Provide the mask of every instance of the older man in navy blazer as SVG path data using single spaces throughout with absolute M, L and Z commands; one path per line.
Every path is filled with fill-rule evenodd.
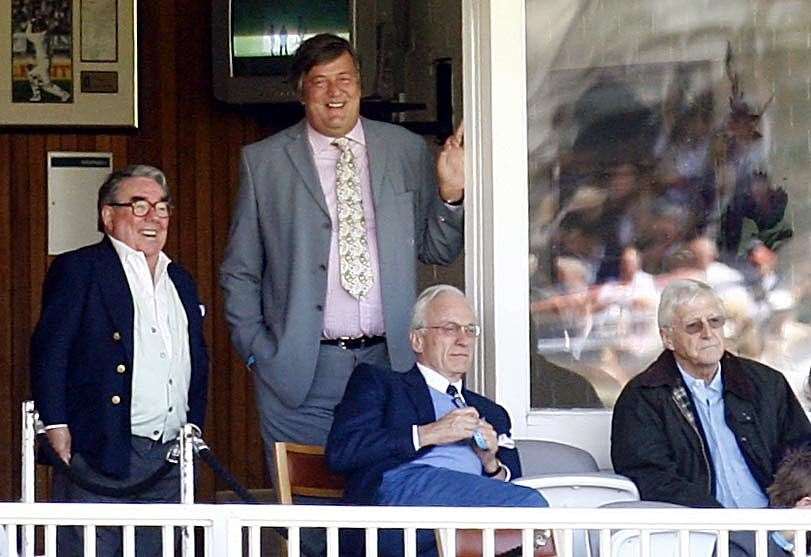
M 203 427 L 205 412 L 209 361 L 203 335 L 203 312 L 192 277 L 163 253 L 172 206 L 165 176 L 159 169 L 139 164 L 111 174 L 98 191 L 99 229 L 106 234 L 101 242 L 59 255 L 50 266 L 43 289 L 42 313 L 31 341 L 31 380 L 34 398 L 52 447 L 74 472 L 93 482 L 115 488 L 137 483 L 160 468 L 183 423 L 193 423 Z M 179 500 L 179 473 L 176 468 L 150 489 L 130 497 L 107 497 L 89 493 L 56 470 L 54 477 L 54 499 L 70 502 L 171 502 Z M 137 556 L 161 555 L 160 531 L 137 529 Z M 120 555 L 121 542 L 119 529 L 97 528 L 97 545 L 101 555 Z M 59 555 L 77 555 L 83 553 L 78 529 L 66 528 L 59 531 Z
M 415 304 L 410 336 L 417 363 L 410 371 L 403 373 L 367 365 L 360 365 L 352 375 L 342 401 L 337 407 L 326 450 L 328 464 L 335 471 L 346 475 L 345 502 L 351 504 L 421 506 L 546 506 L 546 501 L 537 491 L 509 483 L 521 474 L 518 454 L 510 435 L 510 418 L 503 407 L 462 387 L 462 380 L 472 366 L 476 338 L 480 331 L 472 307 L 461 291 L 448 285 L 437 285 L 424 290 Z M 385 555 L 399 555 L 403 551 L 398 532 L 386 532 L 381 535 L 380 552 Z M 435 550 L 432 533 L 422 532 L 418 537 L 418 553 L 428 555 Z M 358 551 L 363 541 L 349 533 L 345 543 Z

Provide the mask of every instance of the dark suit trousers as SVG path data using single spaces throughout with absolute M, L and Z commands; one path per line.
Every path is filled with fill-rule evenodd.
M 150 489 L 136 496 L 124 498 L 114 498 L 94 494 L 83 489 L 72 482 L 64 475 L 55 470 L 53 480 L 54 502 L 90 503 L 178 503 L 180 498 L 180 482 L 179 467 L 175 466 L 169 473 Z M 133 436 L 130 454 L 130 479 L 119 481 L 103 475 L 92 469 L 79 454 L 73 454 L 71 462 L 71 466 L 76 473 L 96 483 L 114 487 L 131 485 L 148 477 L 162 466 L 167 452 L 173 443 L 154 442 L 145 438 Z M 142 527 L 135 530 L 136 557 L 160 557 L 162 553 L 161 529 L 152 527 Z M 58 549 L 57 553 L 59 557 L 83 557 L 83 533 L 81 527 L 59 527 L 58 532 Z M 117 527 L 96 528 L 97 557 L 116 557 L 122 555 L 122 530 Z M 179 539 L 176 528 L 175 541 L 177 546 Z

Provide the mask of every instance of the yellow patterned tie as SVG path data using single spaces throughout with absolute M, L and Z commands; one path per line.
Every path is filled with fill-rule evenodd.
M 332 142 L 342 151 L 336 166 L 336 184 L 339 256 L 341 285 L 349 294 L 358 299 L 365 297 L 371 288 L 373 281 L 359 175 L 355 157 L 349 146 L 349 140 L 343 136 Z

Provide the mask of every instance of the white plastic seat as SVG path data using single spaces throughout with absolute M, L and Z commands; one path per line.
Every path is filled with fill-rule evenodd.
M 551 507 L 578 508 L 596 508 L 608 503 L 639 500 L 639 494 L 635 484 L 627 477 L 615 474 L 598 472 L 586 474 L 551 474 L 519 478 L 515 483 L 536 489 L 542 494 Z M 572 541 L 572 557 L 589 557 L 588 530 L 574 530 Z M 556 547 L 559 553 L 565 555 L 566 549 L 561 544 Z M 558 535 L 556 539 L 561 540 L 566 538 Z
M 612 531 L 612 546 L 611 557 L 640 557 L 641 540 L 639 531 L 628 529 Z M 666 530 L 650 532 L 650 556 L 655 557 L 676 557 L 680 556 L 678 532 Z M 712 555 L 715 547 L 716 533 L 707 531 L 690 532 L 689 541 L 689 556 L 694 557 L 706 557 Z M 601 508 L 687 508 L 683 506 L 665 502 L 641 501 L 618 501 L 602 505 Z M 599 532 L 595 530 L 589 531 L 590 555 L 594 557 L 599 557 Z
M 545 497 L 551 507 L 596 508 L 608 503 L 623 501 L 639 501 L 639 495 L 636 485 L 627 477 L 611 473 L 596 472 L 580 474 L 548 474 L 523 477 L 515 481 L 515 483 L 536 489 Z
M 680 557 L 680 543 L 678 531 L 651 531 L 650 536 L 650 548 L 649 555 L 657 557 Z M 612 557 L 641 557 L 641 537 L 639 531 L 631 530 L 620 530 L 612 534 Z M 699 531 L 691 531 L 689 535 L 689 557 L 712 557 L 715 549 L 717 534 L 713 532 Z

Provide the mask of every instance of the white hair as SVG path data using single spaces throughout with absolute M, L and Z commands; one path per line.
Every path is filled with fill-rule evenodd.
M 677 279 L 668 283 L 661 295 L 661 299 L 658 309 L 658 324 L 659 328 L 666 328 L 671 327 L 675 313 L 676 308 L 684 304 L 689 304 L 699 297 L 713 299 L 718 306 L 723 311 L 724 306 L 722 300 L 710 286 L 703 282 L 691 279 Z
M 459 289 L 453 286 L 446 284 L 438 284 L 427 288 L 422 291 L 418 297 L 414 305 L 410 329 L 415 330 L 420 329 L 426 326 L 425 314 L 429 305 L 434 299 L 443 294 L 454 294 L 466 300 L 465 294 Z

